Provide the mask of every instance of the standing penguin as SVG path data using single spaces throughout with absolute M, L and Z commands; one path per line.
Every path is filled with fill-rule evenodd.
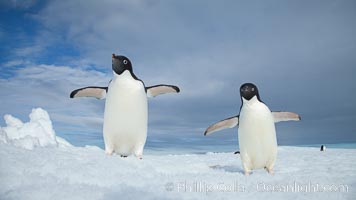
M 273 174 L 273 169 L 277 155 L 277 143 L 275 127 L 276 122 L 293 120 L 294 121 L 299 121 L 300 119 L 299 115 L 289 112 L 271 112 L 269 108 L 261 101 L 257 87 L 251 83 L 245 83 L 240 88 L 240 94 L 242 103 L 239 115 L 225 119 L 212 125 L 205 131 L 204 135 L 208 135 L 214 132 L 228 128 L 232 128 L 238 125 L 238 136 L 241 159 L 245 174 L 248 176 L 253 169 L 265 168 L 268 172 Z
M 326 146 L 325 145 L 321 145 L 320 150 L 321 151 L 326 151 Z
M 147 135 L 148 112 L 147 97 L 154 97 L 161 94 L 170 93 L 179 93 L 180 89 L 176 86 L 170 85 L 158 85 L 146 87 L 143 81 L 137 78 L 133 71 L 131 61 L 126 57 L 112 54 L 112 62 L 113 78 L 110 82 L 108 87 L 100 87 L 92 86 L 78 89 L 73 91 L 70 95 L 71 98 L 82 97 L 94 97 L 100 99 L 106 98 L 104 116 L 103 132 L 106 154 L 111 155 L 115 152 L 123 157 L 133 154 L 140 159 L 142 158 L 143 150 L 146 141 Z

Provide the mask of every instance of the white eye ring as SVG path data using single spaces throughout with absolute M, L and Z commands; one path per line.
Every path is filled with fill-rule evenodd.
M 255 88 L 253 88 L 250 90 L 255 91 Z
M 128 62 L 129 61 L 125 60 L 122 62 L 126 65 Z

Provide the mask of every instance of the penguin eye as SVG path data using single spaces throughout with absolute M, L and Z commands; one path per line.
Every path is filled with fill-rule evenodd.
M 127 60 L 123 60 L 123 62 L 125 65 L 129 62 Z
M 254 92 L 255 90 L 255 88 L 252 88 L 251 91 Z

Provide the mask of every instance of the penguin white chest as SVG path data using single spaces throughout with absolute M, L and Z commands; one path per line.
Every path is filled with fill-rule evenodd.
M 114 78 L 109 85 L 105 107 L 103 132 L 104 136 L 105 146 L 107 153 L 111 153 L 114 151 L 119 154 L 125 156 L 129 155 L 133 153 L 137 156 L 141 156 L 147 136 L 147 122 L 148 114 L 147 97 L 144 86 L 142 82 L 133 78 L 128 70 L 119 75 L 114 74 Z
M 238 134 L 239 144 L 241 157 L 242 161 L 245 171 L 249 171 L 253 169 L 263 168 L 272 169 L 274 165 L 276 159 L 277 153 L 277 144 L 274 120 L 270 110 L 265 104 L 259 101 L 256 96 L 249 101 L 243 100 L 244 102 L 240 112 Z

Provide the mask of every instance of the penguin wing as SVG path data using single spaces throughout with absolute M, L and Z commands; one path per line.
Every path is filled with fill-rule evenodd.
M 282 111 L 274 112 L 276 111 L 272 112 L 273 118 L 274 116 L 274 121 L 275 123 L 283 121 L 300 121 L 301 119 L 301 118 L 298 114 L 291 112 L 280 112 Z
M 229 128 L 232 128 L 238 125 L 239 121 L 239 116 L 234 116 L 220 121 L 212 125 L 207 128 L 204 134 L 205 136 L 210 134 L 214 132 Z
M 88 87 L 80 88 L 75 90 L 71 92 L 70 97 L 70 98 L 83 97 L 94 97 L 98 99 L 104 99 L 106 96 L 106 92 L 107 94 L 108 87 L 102 87 L 90 86 Z
M 146 87 L 147 95 L 149 97 L 154 97 L 161 94 L 170 93 L 179 93 L 180 91 L 180 89 L 176 86 L 172 85 L 168 85 L 160 84 L 161 85 L 156 85 L 148 87 Z

